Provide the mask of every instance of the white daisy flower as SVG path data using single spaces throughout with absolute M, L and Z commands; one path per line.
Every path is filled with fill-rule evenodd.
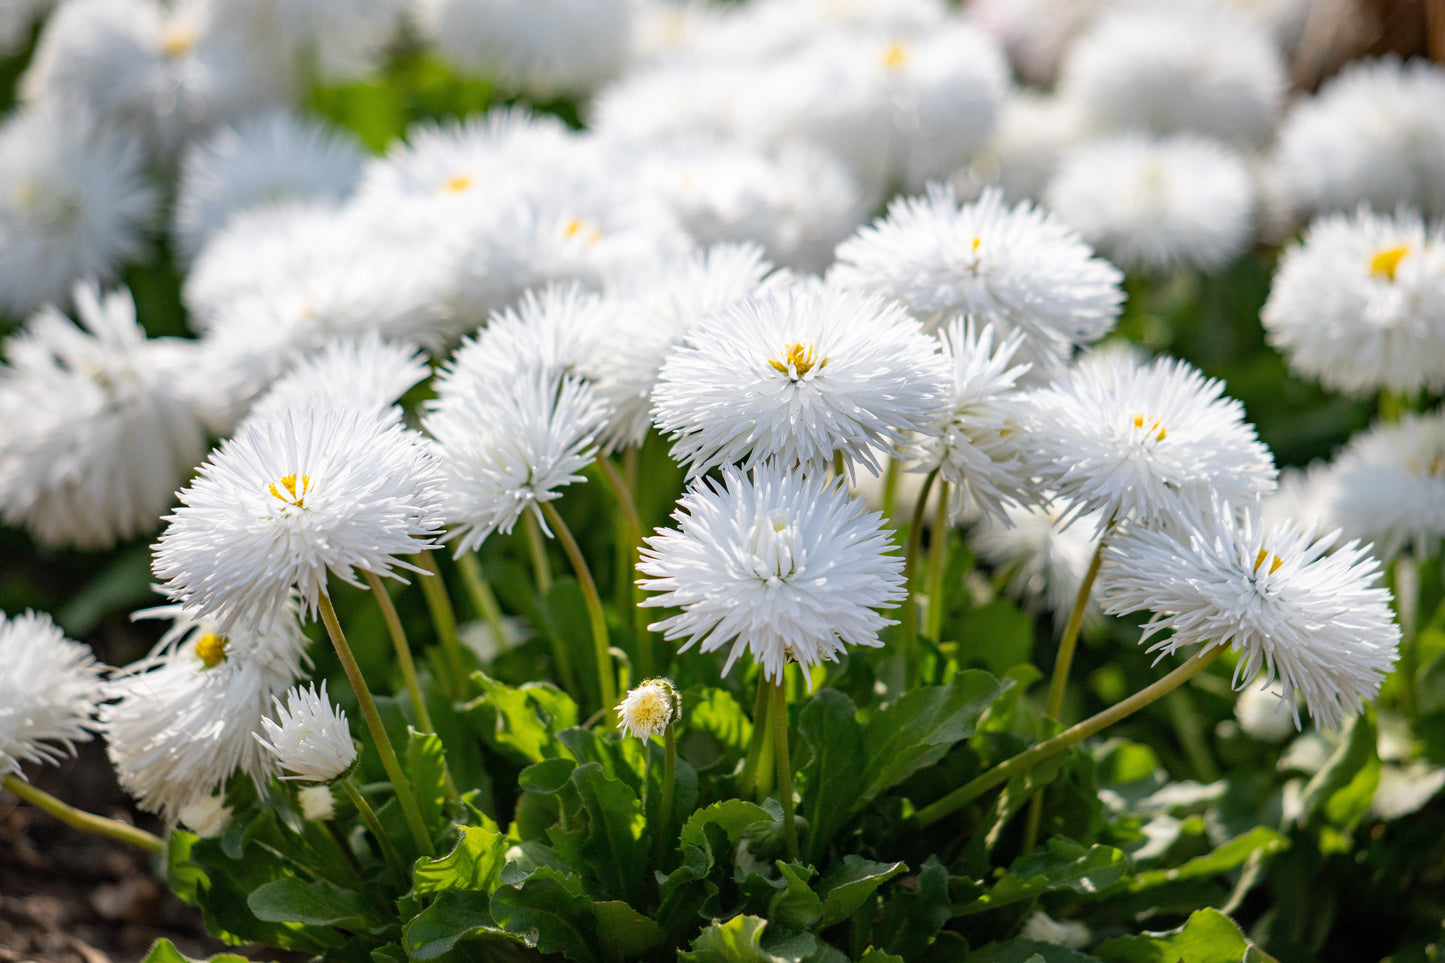
M 144 136 L 157 156 L 169 159 L 192 137 L 245 112 L 290 100 L 293 76 L 274 45 L 257 43 L 243 32 L 233 29 L 210 0 L 178 0 L 170 5 L 156 0 L 73 0 L 62 5 L 44 27 L 29 68 L 21 80 L 21 93 L 28 101 L 53 100 L 86 108 L 111 123 Z
M 587 94 L 622 71 L 630 54 L 632 5 L 625 0 L 419 0 L 417 12 L 422 29 L 443 56 L 462 68 L 489 74 L 501 85 L 540 100 Z
M 313 70 L 320 80 L 333 84 L 361 78 L 369 72 L 378 69 L 387 44 L 395 39 L 410 0 L 211 0 L 234 28 L 249 34 L 254 43 L 282 47 L 301 59 L 302 69 Z
M 1095 514 L 1085 514 L 1074 524 L 1066 524 L 1059 511 L 1043 505 L 1005 506 L 1005 520 L 984 515 L 970 529 L 967 546 L 1006 580 L 1003 591 L 1030 610 L 1050 614 L 1056 632 L 1062 632 L 1098 545 L 1093 533 L 1105 522 Z M 1098 623 L 1103 617 L 1092 595 L 1085 612 L 1085 624 Z
M 640 445 L 652 424 L 651 396 L 664 362 L 699 321 L 709 313 L 757 293 L 766 284 L 781 284 L 778 274 L 769 275 L 772 265 L 757 247 L 750 245 L 719 244 L 681 259 L 667 261 L 610 294 L 617 302 L 615 328 L 586 369 L 611 414 L 602 440 L 608 449 Z
M 137 617 L 160 616 L 175 620 L 150 656 L 125 668 L 105 685 L 106 703 L 100 709 L 100 725 L 121 784 L 144 808 L 176 820 L 193 801 L 216 793 L 238 771 L 259 782 L 272 772 L 267 756 L 250 736 L 270 707 L 272 698 L 299 678 L 307 640 L 301 630 L 295 605 L 288 602 L 280 616 L 258 630 L 239 629 L 224 635 L 213 621 L 197 617 L 177 605 L 139 613 Z
M 532 369 L 586 376 L 589 364 L 616 328 L 618 307 L 616 303 L 573 282 L 525 291 L 518 306 L 493 313 L 484 329 L 461 343 L 449 366 L 451 379 L 463 377 L 502 381 Z
M 196 343 L 174 338 L 148 339 L 136 319 L 134 303 L 126 290 L 106 294 L 81 284 L 75 290 L 77 324 L 51 306 L 32 318 L 23 332 L 4 342 L 9 365 L 0 365 L 0 514 L 9 524 L 24 525 L 41 544 L 101 548 L 159 527 L 159 518 L 174 502 L 174 493 L 205 455 L 208 436 L 195 400 L 202 355 Z
M 525 511 L 530 509 L 548 530 L 538 505 L 562 497 L 559 489 L 584 479 L 577 473 L 596 457 L 595 440 L 608 415 L 589 384 L 559 371 L 525 370 L 509 381 L 494 380 L 451 367 L 436 379 L 437 396 L 423 419 L 423 429 L 435 440 L 434 453 L 442 474 L 442 512 L 451 530 L 447 538 L 457 538 L 456 554 L 474 549 L 494 531 L 509 533 Z
M 730 646 L 722 672 L 725 676 L 741 653 L 749 651 L 767 679 L 781 684 L 787 662 L 796 662 L 806 669 L 837 657 L 848 645 L 881 646 L 877 631 L 892 623 L 874 609 L 895 607 L 904 597 L 901 558 L 887 553 L 893 549 L 879 513 L 867 512 L 861 500 L 850 497 L 839 478 L 830 483 L 765 464 L 747 476 L 730 465 L 723 468 L 721 483 L 711 478 L 693 481 L 673 515 L 680 528 L 663 530 L 647 538 L 637 569 L 648 577 L 637 582 L 645 590 L 658 593 L 639 604 L 682 609 L 680 613 L 648 626 L 670 640 L 685 639 L 682 652 L 697 643 L 703 653 Z
M 1279 743 L 1296 734 L 1293 714 L 1282 710 L 1293 702 L 1267 686 L 1247 685 L 1241 689 L 1234 707 L 1235 719 L 1241 730 L 1253 738 L 1270 743 Z
M 1367 397 L 1382 390 L 1404 393 L 1445 387 L 1445 227 L 1437 223 L 1428 227 L 1418 213 L 1404 209 L 1389 217 L 1361 209 L 1352 216 L 1330 215 L 1310 224 L 1301 243 L 1285 249 L 1260 317 L 1270 344 L 1282 352 L 1293 370 L 1336 391 Z
M 344 714 L 329 701 L 324 680 L 318 693 L 313 683 L 306 688 L 295 686 L 288 691 L 286 707 L 277 699 L 273 699 L 276 719 L 264 718 L 260 721 L 267 738 L 258 731 L 252 733 L 257 742 L 272 754 L 281 768 L 288 772 L 281 779 L 298 779 L 316 783 L 330 783 L 347 772 L 356 762 L 357 752 Z
M 967 8 L 968 15 L 1003 46 L 1014 69 L 1021 78 L 1034 84 L 1048 86 L 1054 81 L 1061 60 L 1075 39 L 1086 33 L 1103 12 L 1118 4 L 1119 0 L 971 0 Z
M 330 787 L 326 785 L 314 785 L 300 788 L 297 794 L 304 820 L 326 822 L 334 818 L 335 810 L 335 797 Z
M 13 112 L 0 127 L 0 231 L 0 311 L 18 316 L 49 302 L 66 303 L 73 285 L 82 280 L 104 281 L 114 277 L 122 263 L 143 257 L 148 247 L 145 236 L 159 203 L 159 194 L 145 177 L 146 156 L 138 138 L 97 125 L 88 112 L 46 104 Z
M 1179 534 L 1131 525 L 1107 546 L 1098 589 L 1106 612 L 1118 615 L 1151 610 L 1141 643 L 1168 629 L 1170 634 L 1153 642 L 1148 651 L 1171 654 L 1186 645 L 1228 646 L 1241 655 L 1235 671 L 1235 689 L 1243 688 L 1264 670 L 1266 687 L 1278 682 L 1299 723 L 1296 699 L 1302 697 L 1316 724 L 1335 728 L 1365 700 L 1374 698 L 1396 658 L 1401 633 L 1391 611 L 1389 591 L 1376 585 L 1381 575 L 1378 561 L 1354 541 L 1326 554 L 1336 535 L 1316 539 L 1313 530 L 1289 524 L 1273 529 L 1262 528 L 1254 512 L 1239 513 L 1217 499 L 1206 516 L 1183 525 Z
M 1331 515 L 1349 536 L 1371 541 L 1382 559 L 1389 560 L 1407 550 L 1424 559 L 1439 554 L 1445 533 L 1445 408 L 1424 415 L 1406 414 L 1396 423 L 1380 423 L 1353 438 L 1337 458 L 1331 472 L 1334 488 Z
M 1082 119 L 1076 105 L 1053 94 L 1047 94 L 1031 89 L 1018 89 L 1010 92 L 1003 101 L 999 121 L 992 135 L 973 158 L 967 173 L 973 182 L 983 185 L 997 185 L 1009 200 L 1038 199 L 1058 166 L 1060 156 L 1082 138 Z M 961 188 L 960 193 L 972 193 Z
M 278 108 L 238 120 L 189 145 L 182 158 L 172 229 L 178 251 L 188 260 L 194 258 L 209 237 L 222 227 L 231 215 L 243 209 L 289 197 L 314 198 L 338 202 L 349 195 L 359 178 L 365 151 L 353 136 L 313 117 L 303 117 Z
M 1254 183 L 1241 157 L 1220 144 L 1188 133 L 1157 139 L 1136 133 L 1127 133 L 1083 143 L 1066 155 L 1043 193 L 1047 205 L 1109 259 L 1130 272 L 1166 273 L 1182 266 L 1214 271 L 1240 256 L 1253 241 Z
M 97 727 L 92 719 L 102 695 L 101 669 L 89 647 L 67 639 L 47 614 L 28 612 L 18 616 L 0 615 L 0 663 L 6 668 L 0 674 L 0 775 L 23 775 L 21 763 L 51 763 L 74 750 L 74 743 L 88 741 Z
M 1128 5 L 1106 13 L 1071 46 L 1060 69 L 1059 94 L 1078 103 L 1094 129 L 1105 131 L 1140 129 L 1161 135 L 1190 130 L 1241 147 L 1257 146 L 1271 136 L 1286 88 L 1286 74 L 1281 54 L 1266 29 L 1216 0 Z
M 629 691 L 615 710 L 618 714 L 618 725 L 627 736 L 647 741 L 655 734 L 662 734 L 666 728 L 681 718 L 681 700 L 670 680 L 659 678 L 645 681 Z
M 1262 500 L 1260 508 L 1262 523 L 1267 526 L 1279 526 L 1292 519 L 1300 527 L 1314 526 L 1317 530 L 1328 531 L 1345 527 L 1344 520 L 1335 515 L 1341 493 L 1335 463 L 1318 460 L 1303 468 L 1289 467 L 1281 469 L 1277 489 Z
M 202 794 L 180 807 L 177 813 L 178 822 L 201 838 L 216 838 L 222 834 L 233 816 L 233 809 L 225 805 L 223 792 L 214 794 Z
M 837 283 L 895 298 L 932 329 L 954 314 L 970 314 L 1023 330 L 1035 349 L 1024 354 L 1060 357 L 1075 346 L 1092 343 L 1111 331 L 1122 308 L 1122 275 L 1117 268 L 1097 257 L 1077 233 L 1052 215 L 1026 202 L 1008 208 L 1000 191 L 989 188 L 976 201 L 960 206 L 951 188 L 931 184 L 926 197 L 899 199 L 890 204 L 887 216 L 862 229 L 838 247 L 838 262 L 829 277 Z
M 1276 473 L 1271 454 L 1244 418 L 1243 405 L 1223 395 L 1224 386 L 1178 359 L 1160 358 L 1146 364 L 1123 352 L 1099 352 L 1048 386 L 1031 392 L 1028 452 L 1034 477 L 1068 506 L 1066 514 L 1097 512 L 1104 523 L 1131 519 L 1141 525 L 1169 524 L 1183 513 L 1207 512 L 1215 495 L 1237 503 L 1274 489 Z
M 431 370 L 425 354 L 412 345 L 389 343 L 373 334 L 356 338 L 333 341 L 277 379 L 246 415 L 248 419 L 267 419 L 282 416 L 285 411 L 344 407 L 370 412 L 377 416 L 400 416 L 401 412 L 393 407 L 407 391 L 430 376 Z
M 1314 213 L 1350 211 L 1363 204 L 1384 212 L 1402 204 L 1422 209 L 1428 217 L 1445 217 L 1445 110 L 1445 70 L 1425 59 L 1415 59 L 1406 63 L 1392 57 L 1354 62 L 1323 84 L 1316 95 L 1299 100 L 1281 123 L 1272 157 L 1287 204 L 1301 221 Z
M 1028 402 L 1015 385 L 1028 366 L 1009 366 L 1023 336 L 1018 332 L 995 347 L 995 331 L 991 325 L 980 326 L 971 318 L 959 318 L 940 332 L 943 355 L 952 370 L 951 404 L 941 418 L 924 430 L 917 442 L 919 460 L 913 471 L 939 470 L 941 480 L 949 483 L 952 499 L 950 510 L 954 522 L 980 511 L 1006 521 L 1006 504 L 1023 505 L 1034 501 L 1022 453 L 1019 426 L 1025 419 L 1019 404 Z
M 439 474 L 420 436 L 372 412 L 342 409 L 313 409 L 248 423 L 202 464 L 196 481 L 178 494 L 181 503 L 154 548 L 153 570 L 170 597 L 208 613 L 227 631 L 238 625 L 261 625 L 281 612 L 292 589 L 298 589 L 307 612 L 314 616 L 321 595 L 327 594 L 328 571 L 352 585 L 363 585 L 355 569 L 398 578 L 393 568 L 418 569 L 400 558 L 431 548 L 442 524 L 437 509 Z
M 786 468 L 822 471 L 839 454 L 851 475 L 860 464 L 879 472 L 877 453 L 903 441 L 904 432 L 922 429 L 935 419 L 947 396 L 948 375 L 936 345 L 904 311 L 875 298 L 809 280 L 728 305 L 700 324 L 665 362 L 653 395 L 655 423 L 672 441 L 672 456 L 696 477 L 719 465 L 741 462 L 746 469 L 770 459 Z

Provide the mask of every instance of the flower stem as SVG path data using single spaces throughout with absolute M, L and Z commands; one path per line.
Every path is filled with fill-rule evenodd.
M 597 588 L 582 552 L 562 517 L 550 502 L 542 502 L 540 506 L 549 525 L 553 528 L 571 563 L 586 603 L 595 649 L 602 710 L 612 714 L 617 703 L 616 673 L 613 667 L 605 615 Z
M 91 834 L 105 836 L 154 853 L 163 853 L 166 847 L 162 839 L 144 830 L 121 821 L 100 816 L 74 807 L 41 790 L 13 773 L 0 777 L 0 787 L 51 815 L 67 825 Z
M 352 802 L 362 820 L 377 841 L 389 871 L 399 888 L 406 890 L 409 884 L 404 864 L 394 845 L 386 834 L 375 812 L 348 776 L 337 782 Z
M 420 581 L 438 638 L 446 655 L 452 676 L 449 689 L 453 698 L 460 698 L 464 693 L 467 676 L 466 665 L 458 632 L 455 613 L 434 554 L 430 550 L 420 553 L 421 566 L 425 571 Z
M 918 614 L 914 579 L 921 547 L 923 521 L 928 497 L 939 471 L 936 467 L 926 477 L 919 492 L 912 516 L 905 555 L 904 579 L 909 595 L 901 607 L 901 638 L 905 669 L 905 689 L 911 689 L 918 684 L 921 664 L 918 637 Z
M 770 692 L 769 684 L 765 676 L 760 673 L 754 709 L 752 716 L 753 727 L 743 768 L 737 784 L 737 795 L 741 798 L 754 797 L 758 784 L 759 769 L 766 737 Z
M 1414 725 L 1419 723 L 1419 710 L 1417 689 L 1418 657 L 1416 638 L 1420 583 L 1417 562 L 1413 555 L 1403 552 L 1397 557 L 1388 570 L 1390 588 L 1394 597 L 1397 619 L 1401 627 L 1398 696 L 1401 711 Z
M 1221 655 L 1228 646 L 1214 645 L 1194 656 L 1164 677 L 1126 699 L 1053 737 L 991 768 L 955 791 L 918 811 L 917 818 L 920 827 L 926 827 L 952 813 L 991 789 L 1044 760 L 1075 745 L 1084 739 L 1121 720 L 1171 691 L 1201 671 Z
M 375 573 L 368 571 L 364 574 L 380 608 L 394 647 L 419 727 L 423 732 L 431 733 L 435 732 L 420 686 L 407 638 L 394 604 L 380 578 Z
M 392 784 L 399 804 L 418 850 L 428 857 L 436 855 L 421 815 L 413 790 L 402 769 L 395 751 L 385 731 L 379 712 L 343 633 L 329 596 L 322 594 L 319 600 L 319 607 L 322 618 L 342 666 L 357 697 L 361 710 L 384 768 Z
M 883 482 L 881 511 L 885 518 L 892 524 L 895 503 L 902 462 L 894 455 L 889 458 Z
M 464 588 L 472 604 L 493 633 L 499 646 L 505 644 L 506 632 L 504 617 L 499 604 L 489 584 L 483 574 L 480 562 L 474 552 L 464 552 L 457 561 Z
M 632 611 L 637 649 L 637 676 L 645 679 L 654 676 L 654 657 L 652 634 L 646 629 L 649 619 L 637 605 L 643 593 L 636 585 L 634 574 L 642 539 L 642 526 L 634 498 L 625 478 L 611 457 L 599 454 L 597 461 L 603 477 L 617 501 L 620 511 L 619 521 L 620 537 L 618 592 L 619 611 Z
M 536 515 L 531 512 L 523 512 L 523 523 L 537 591 L 544 598 L 552 589 L 553 581 L 544 537 Z
M 936 642 L 940 641 L 943 617 L 943 594 L 948 555 L 947 547 L 950 528 L 949 517 L 949 482 L 940 480 L 937 504 L 929 553 L 929 569 L 927 577 L 926 590 L 928 601 L 926 616 L 925 634 Z
M 787 853 L 790 860 L 797 860 L 799 850 L 792 785 L 792 774 L 789 755 L 789 728 L 787 721 L 786 687 L 783 680 L 772 683 L 772 712 L 778 795 L 783 808 L 783 819 Z
M 676 746 L 675 725 L 670 722 L 666 727 L 664 733 L 664 764 L 658 820 L 654 843 L 654 864 L 660 864 L 662 856 L 666 849 L 666 842 L 670 837 L 670 827 L 675 791 L 676 763 Z

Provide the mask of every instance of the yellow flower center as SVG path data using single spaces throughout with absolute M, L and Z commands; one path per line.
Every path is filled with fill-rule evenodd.
M 1257 574 L 1268 559 L 1269 561 L 1269 573 L 1272 574 L 1278 570 L 1283 564 L 1282 559 L 1266 550 L 1262 549 L 1258 552 L 1254 565 L 1254 570 Z
M 570 239 L 580 236 L 591 244 L 597 243 L 603 234 L 600 228 L 580 218 L 573 218 L 567 222 L 563 231 L 565 238 Z
M 795 378 L 800 378 L 816 367 L 820 370 L 827 362 L 827 358 L 814 361 L 814 348 L 811 344 L 805 345 L 796 341 L 786 346 L 783 360 L 769 359 L 769 365 L 777 371 Z
M 1147 419 L 1148 433 L 1153 434 L 1156 441 L 1163 441 L 1166 437 L 1167 433 L 1166 429 L 1158 419 Z M 1133 418 L 1133 427 L 1136 429 L 1144 429 L 1146 426 L 1146 418 L 1141 414 L 1135 414 Z
M 193 48 L 197 39 L 196 31 L 189 25 L 181 23 L 172 23 L 165 28 L 160 38 L 160 50 L 168 58 L 175 59 L 185 55 Z
M 297 477 L 294 473 L 282 477 L 278 483 L 272 483 L 268 489 L 271 495 L 299 508 L 304 508 L 304 496 L 308 491 L 311 483 L 309 476 L 304 474 L 300 476 L 300 485 L 298 490 Z
M 907 64 L 911 58 L 910 47 L 905 43 L 896 41 L 885 45 L 880 59 L 881 65 L 887 70 L 898 70 Z
M 1413 474 L 1436 478 L 1445 475 L 1445 456 L 1436 455 L 1426 460 L 1413 456 L 1408 456 L 1405 460 L 1405 467 Z
M 1410 252 L 1410 247 L 1407 243 L 1395 246 L 1383 248 L 1375 252 L 1370 261 L 1369 267 L 1371 273 L 1374 277 L 1387 279 L 1391 281 L 1395 280 L 1397 268 L 1400 263 Z
M 206 633 L 200 637 L 195 646 L 195 653 L 202 661 L 206 668 L 213 668 L 226 659 L 227 637 L 213 633 Z
M 471 188 L 474 183 L 474 178 L 468 174 L 458 174 L 445 182 L 443 186 L 443 190 L 449 193 L 461 193 Z
M 665 728 L 671 714 L 670 702 L 660 690 L 650 688 L 636 693 L 624 710 L 625 720 L 629 728 L 635 731 L 658 731 Z

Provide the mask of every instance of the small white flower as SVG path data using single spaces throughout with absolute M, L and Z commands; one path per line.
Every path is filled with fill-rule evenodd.
M 978 326 L 972 318 L 959 318 L 941 332 L 942 351 L 952 370 L 951 404 L 941 418 L 923 431 L 918 441 L 919 461 L 914 471 L 939 470 L 941 479 L 950 484 L 952 499 L 950 511 L 955 523 L 977 510 L 1006 521 L 1005 502 L 1020 506 L 1034 501 L 1020 445 L 1019 425 L 1025 420 L 1019 406 L 1027 401 L 1014 385 L 1028 366 L 1009 366 L 1023 336 L 1018 332 L 994 348 L 995 331 L 991 325 Z
M 1097 540 L 1094 534 L 1104 520 L 1089 513 L 1066 527 L 1058 511 L 1042 506 L 1006 507 L 1006 520 L 1002 522 L 989 516 L 982 517 L 969 532 L 968 546 L 1002 577 L 1007 577 L 1003 591 L 1032 611 L 1042 611 L 1051 616 L 1055 632 L 1063 631 L 1096 548 Z M 1085 624 L 1096 623 L 1103 617 L 1092 596 L 1085 613 Z
M 1278 682 L 1298 721 L 1297 697 L 1302 697 L 1315 723 L 1334 728 L 1365 699 L 1373 699 L 1396 658 L 1401 632 L 1392 615 L 1388 590 L 1378 587 L 1380 563 L 1355 541 L 1326 554 L 1336 535 L 1315 539 L 1313 530 L 1288 523 L 1276 529 L 1263 529 L 1254 511 L 1237 512 L 1227 503 L 1215 501 L 1208 515 L 1180 525 L 1180 534 L 1130 526 L 1108 545 L 1098 587 L 1105 610 L 1112 615 L 1151 610 L 1141 643 L 1168 629 L 1172 633 L 1153 642 L 1148 651 L 1172 654 L 1184 645 L 1229 646 L 1241 656 L 1235 671 L 1235 688 L 1243 688 L 1263 670 L 1266 687 Z
M 302 787 L 298 792 L 298 800 L 301 806 L 303 819 L 310 821 L 330 821 L 335 815 L 335 797 L 329 785 L 317 785 Z
M 276 719 L 266 718 L 260 720 L 266 734 L 266 739 L 258 732 L 253 733 L 257 742 L 274 755 L 281 768 L 289 772 L 281 779 L 297 779 L 318 783 L 329 783 L 347 772 L 356 761 L 357 752 L 348 727 L 345 713 L 335 708 L 327 696 L 324 680 L 318 693 L 313 683 L 306 688 L 294 687 L 287 693 L 287 703 L 283 709 L 279 699 L 274 699 Z
M 1445 387 L 1445 228 L 1438 224 L 1427 226 L 1417 212 L 1402 210 L 1390 217 L 1361 209 L 1352 216 L 1332 215 L 1311 222 L 1301 243 L 1285 250 L 1260 317 L 1270 344 L 1281 351 L 1292 369 L 1337 391 L 1368 397 L 1381 390 L 1403 393 Z
M 1225 146 L 1192 134 L 1178 134 L 1157 140 L 1135 132 L 1086 141 L 1064 157 L 1044 192 L 1047 205 L 1109 259 L 1129 271 L 1165 273 L 1181 266 L 1207 270 L 1220 268 L 1244 252 L 1253 240 L 1254 185 L 1245 163 Z
M 525 511 L 530 509 L 541 519 L 539 504 L 562 497 L 559 489 L 584 479 L 577 473 L 596 457 L 595 440 L 608 415 L 591 386 L 571 376 L 535 368 L 521 372 L 511 381 L 500 381 L 455 365 L 437 379 L 437 396 L 423 420 L 423 428 L 435 441 L 434 452 L 442 474 L 442 511 L 459 554 L 475 548 L 494 531 L 509 533 Z
M 682 652 L 697 643 L 703 653 L 729 646 L 724 675 L 744 651 L 750 652 L 768 679 L 780 684 L 789 660 L 808 668 L 837 658 L 847 645 L 881 646 L 877 631 L 892 623 L 874 609 L 895 607 L 904 597 L 901 559 L 894 554 L 880 514 L 867 512 L 861 499 L 850 498 L 840 479 L 830 483 L 765 464 L 748 477 L 731 466 L 723 468 L 721 484 L 711 478 L 694 481 L 672 515 L 680 526 L 648 537 L 637 569 L 649 578 L 638 580 L 642 589 L 656 593 L 640 605 L 681 608 L 682 612 L 649 626 L 669 640 L 685 639 Z
M 812 472 L 825 468 L 838 452 L 851 473 L 860 464 L 878 473 L 877 452 L 902 441 L 904 432 L 921 429 L 934 420 L 946 397 L 947 374 L 935 344 L 905 312 L 876 298 L 814 282 L 803 282 L 728 305 L 697 326 L 663 366 L 653 397 L 656 426 L 673 441 L 672 456 L 696 476 L 720 465 L 741 462 L 746 469 L 771 459 L 787 469 L 799 465 Z
M 1239 727 L 1251 737 L 1269 743 L 1281 743 L 1296 732 L 1293 714 L 1282 710 L 1292 701 L 1283 697 L 1268 686 L 1247 685 L 1241 690 L 1234 707 L 1234 714 Z
M 436 509 L 438 472 L 418 435 L 374 413 L 352 409 L 313 409 L 249 422 L 211 456 L 192 485 L 178 494 L 183 506 L 167 518 L 169 524 L 154 548 L 153 570 L 172 598 L 205 611 L 227 631 L 238 624 L 260 625 L 280 612 L 294 587 L 313 616 L 321 596 L 327 594 L 328 571 L 351 584 L 361 585 L 356 569 L 396 578 L 393 567 L 417 569 L 398 558 L 432 548 L 441 523 Z
M 1112 330 L 1123 302 L 1122 275 L 1113 265 L 1097 257 L 1072 227 L 1027 202 L 1008 208 L 1000 191 L 989 188 L 974 202 L 960 206 L 951 188 L 931 184 L 926 197 L 899 199 L 890 204 L 886 217 L 861 230 L 838 247 L 838 262 L 829 277 L 837 283 L 897 299 L 931 329 L 955 314 L 968 314 L 1025 331 L 1029 344 L 1024 356 L 1062 360 L 1073 347 L 1094 342 Z
M 1185 362 L 1162 357 L 1146 364 L 1126 353 L 1109 351 L 1082 360 L 1070 373 L 1031 393 L 1028 449 L 1033 477 L 1069 506 L 1067 513 L 1098 512 L 1102 525 L 1130 518 L 1142 525 L 1165 524 L 1184 513 L 1206 512 L 1214 495 L 1240 502 L 1274 489 L 1276 473 L 1271 454 L 1244 418 L 1243 405 L 1223 395 L 1223 383 L 1206 377 Z
M 1329 515 L 1351 536 L 1372 541 L 1381 558 L 1388 560 L 1407 549 L 1422 558 L 1438 556 L 1445 533 L 1445 408 L 1422 415 L 1407 414 L 1395 423 L 1381 423 L 1356 436 L 1339 455 L 1330 474 L 1334 486 Z
M 180 823 L 201 838 L 214 838 L 220 836 L 230 821 L 233 814 L 232 808 L 225 805 L 224 793 L 199 795 L 178 809 L 177 818 Z
M 97 727 L 92 719 L 102 695 L 101 671 L 89 647 L 67 639 L 47 615 L 28 612 L 13 618 L 0 613 L 0 687 L 0 775 L 22 775 L 22 762 L 46 763 L 58 760 L 63 753 L 73 753 L 76 742 L 88 741 Z
M 660 678 L 647 680 L 629 691 L 616 709 L 619 716 L 618 726 L 629 736 L 647 741 L 655 734 L 659 734 L 680 718 L 681 710 L 680 699 L 670 680 Z

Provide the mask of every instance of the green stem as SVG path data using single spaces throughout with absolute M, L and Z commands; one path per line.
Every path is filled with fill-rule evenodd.
M 660 867 L 662 856 L 667 847 L 666 842 L 670 837 L 670 824 L 674 802 L 676 770 L 676 747 L 675 726 L 670 722 L 664 730 L 664 767 L 662 780 L 662 793 L 658 817 L 658 825 L 655 835 L 654 865 Z
M 391 782 L 399 804 L 418 850 L 429 858 L 435 855 L 434 847 L 421 815 L 413 790 L 402 769 L 395 751 L 385 731 L 378 709 L 343 633 L 329 596 L 322 594 L 319 600 L 319 610 L 336 652 L 355 694 L 383 766 Z
M 405 865 L 394 845 L 386 834 L 374 810 L 353 783 L 349 776 L 335 783 L 341 787 L 353 804 L 362 820 L 378 843 L 389 872 L 400 889 L 407 889 L 410 881 L 405 870 Z
M 463 553 L 457 561 L 464 588 L 473 606 L 492 631 L 499 647 L 506 645 L 507 637 L 504 617 L 498 601 L 483 574 L 480 562 L 475 552 L 469 551 Z
M 1389 567 L 1389 585 L 1395 600 L 1395 609 L 1401 629 L 1399 673 L 1399 700 L 1401 710 L 1418 732 L 1419 708 L 1417 691 L 1418 657 L 1416 639 L 1419 595 L 1419 576 L 1417 562 L 1412 555 L 1401 553 Z
M 598 591 L 583 554 L 561 515 L 550 502 L 542 502 L 540 506 L 548 524 L 554 530 L 572 565 L 586 604 L 595 649 L 602 709 L 612 714 L 617 703 L 616 674 L 612 664 L 609 640 L 604 611 Z
M 754 709 L 752 716 L 753 727 L 743 768 L 737 784 L 737 797 L 742 798 L 754 797 L 758 784 L 758 775 L 766 737 L 768 713 L 770 702 L 770 688 L 765 676 L 760 673 Z
M 0 787 L 51 815 L 67 825 L 88 833 L 108 837 L 154 853 L 163 853 L 167 847 L 162 839 L 144 830 L 121 821 L 100 816 L 74 807 L 41 790 L 14 774 L 6 774 L 0 780 Z
M 523 525 L 537 589 L 539 594 L 544 597 L 551 592 L 553 581 L 544 537 L 535 512 L 523 512 Z
M 918 684 L 921 664 L 918 637 L 918 615 L 914 580 L 921 544 L 923 521 L 928 497 L 939 471 L 936 467 L 926 477 L 920 489 L 912 515 L 905 555 L 904 576 L 905 586 L 909 594 L 901 606 L 901 638 L 905 668 L 905 690 L 910 690 Z
M 453 698 L 462 698 L 467 677 L 466 664 L 457 628 L 456 616 L 436 559 L 431 550 L 420 553 L 421 565 L 424 571 L 420 581 L 437 635 L 447 659 L 451 674 L 449 690 Z
M 881 512 L 891 525 L 893 522 L 893 515 L 898 485 L 901 472 L 902 462 L 895 455 L 890 457 L 885 473 L 883 483 Z
M 943 600 L 945 576 L 947 564 L 947 546 L 950 529 L 949 494 L 949 483 L 942 480 L 939 484 L 938 499 L 929 552 L 929 567 L 925 589 L 928 600 L 925 634 L 936 642 L 940 641 L 944 609 Z
M 1062 709 L 1068 677 L 1083 619 L 1102 560 L 1102 554 L 1110 529 L 1106 529 L 1096 545 L 1096 549 L 1080 586 L 1061 638 L 1048 693 L 1046 705 L 1046 717 L 1057 720 Z
M 646 629 L 649 619 L 637 604 L 644 593 L 636 586 L 635 569 L 642 540 L 642 526 L 633 495 L 621 471 L 610 457 L 599 455 L 597 461 L 603 477 L 616 500 L 620 510 L 619 523 L 621 542 L 619 554 L 618 601 L 619 611 L 632 611 L 637 649 L 637 670 L 639 678 L 646 679 L 654 676 L 654 658 L 652 634 Z
M 787 721 L 786 687 L 782 680 L 772 684 L 772 709 L 775 757 L 779 799 L 782 805 L 785 837 L 788 857 L 791 861 L 798 858 L 799 850 L 792 785 L 792 776 L 789 754 L 789 728 Z
M 413 659 L 405 632 L 394 604 L 380 578 L 375 573 L 368 571 L 364 574 L 380 608 L 394 647 L 419 727 L 423 732 L 431 733 L 435 732 L 419 683 Z
M 955 791 L 918 811 L 917 818 L 920 827 L 926 827 L 949 815 L 986 792 L 1044 760 L 1075 745 L 1084 739 L 1121 720 L 1171 691 L 1201 671 L 1221 655 L 1227 646 L 1213 645 L 1193 657 L 1164 677 L 1130 697 L 1058 734 L 991 768 Z

